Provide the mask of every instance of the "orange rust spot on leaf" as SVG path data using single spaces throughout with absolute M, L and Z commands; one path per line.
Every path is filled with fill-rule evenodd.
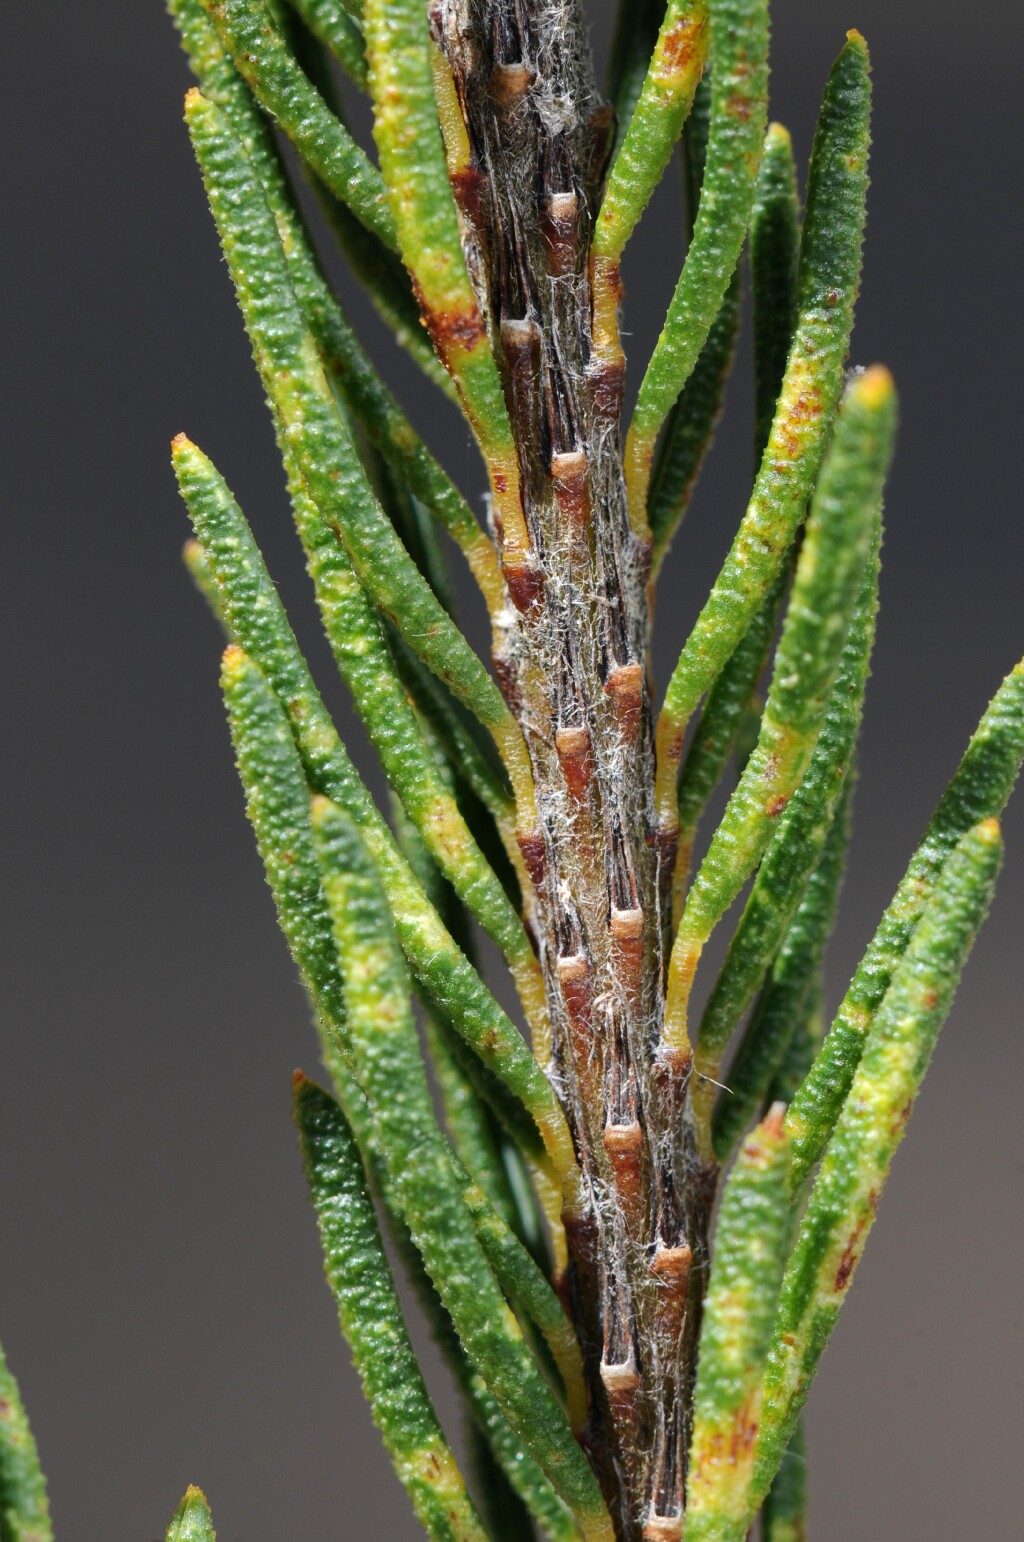
M 659 73 L 663 75 L 683 74 L 693 59 L 704 52 L 701 42 L 706 23 L 704 17 L 696 18 L 683 18 L 676 22 L 664 36 L 661 51 L 661 66 Z
M 754 105 L 748 97 L 740 93 L 735 93 L 726 98 L 725 110 L 730 116 L 744 122 L 749 121 L 753 114 Z
M 444 310 L 434 310 L 424 304 L 421 299 L 424 323 L 441 357 L 446 359 L 451 352 L 469 352 L 482 343 L 486 336 L 483 319 L 477 306 L 455 307 Z

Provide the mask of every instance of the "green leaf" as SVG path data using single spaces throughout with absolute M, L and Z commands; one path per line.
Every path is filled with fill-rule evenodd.
M 866 194 L 870 85 L 867 49 L 859 34 L 853 33 L 835 64 L 824 98 L 810 169 L 798 282 L 798 315 L 772 429 L 750 501 L 728 557 L 673 671 L 657 727 L 656 809 L 666 830 L 674 829 L 678 766 L 687 726 L 697 704 L 729 660 L 774 583 L 816 480 L 841 392 L 859 277 Z
M 693 370 L 732 278 L 750 219 L 766 121 L 768 33 L 767 0 L 715 0 L 710 6 L 711 108 L 703 185 L 693 238 L 664 325 L 641 385 L 626 440 L 625 469 L 632 524 L 637 528 L 646 509 L 652 459 L 657 438 L 671 408 Z
M 331 313 L 341 314 L 319 269 L 286 172 L 271 131 L 199 0 L 166 0 L 200 91 L 225 113 L 253 163 L 276 221 L 288 259 L 293 283 L 321 349 L 328 355 L 337 347 L 337 338 L 331 338 Z M 376 306 L 401 343 L 435 382 L 447 387 L 449 382 L 419 324 L 419 315 L 405 272 L 396 256 L 324 188 L 325 212 L 348 260 Z
M 495 513 L 502 532 L 502 563 L 510 583 L 535 561 L 521 503 L 518 458 L 497 366 L 466 266 L 439 120 L 426 8 L 416 0 L 366 0 L 364 15 L 374 113 L 374 136 L 397 230 L 400 250 L 414 283 L 426 325 L 438 353 L 455 382 L 463 410 L 473 430 L 488 468 Z
M 308 786 L 343 807 L 358 827 L 380 873 L 402 947 L 419 982 L 490 1071 L 529 1112 L 564 1183 L 572 1184 L 576 1165 L 567 1126 L 550 1086 L 515 1028 L 457 946 L 421 889 L 345 750 L 318 693 L 252 534 L 211 463 L 182 436 L 175 442 L 175 467 L 182 493 L 203 540 L 233 634 L 269 684 L 294 737 Z M 529 1153 L 539 1158 L 542 1149 L 536 1143 Z
M 946 862 L 959 840 L 975 825 L 1000 814 L 1012 790 L 1024 758 L 1024 660 L 1006 677 L 982 718 L 954 778 L 948 786 L 852 980 L 822 1050 L 792 1100 L 787 1113 L 787 1127 L 793 1139 L 793 1188 L 798 1190 L 821 1155 L 846 1099 L 877 1012 L 885 999 L 890 983 L 942 874 Z
M 332 53 L 356 84 L 365 88 L 367 74 L 364 41 L 360 27 L 339 0 L 288 0 L 288 3 L 309 29 Z
M 484 1542 L 484 1533 L 435 1413 L 417 1363 L 384 1250 L 357 1146 L 340 1108 L 326 1093 L 296 1072 L 293 1107 L 323 1250 L 327 1279 L 337 1306 L 340 1326 L 349 1345 L 373 1417 L 418 1518 L 431 1538 L 463 1542 Z
M 0 1536 L 4 1542 L 53 1542 L 46 1485 L 40 1465 L 36 1445 L 18 1387 L 0 1346 Z
M 614 31 L 610 48 L 605 83 L 605 94 L 615 109 L 619 140 L 625 132 L 648 71 L 650 59 L 666 7 L 666 0 L 619 0 Z
M 244 150 L 220 111 L 194 91 L 188 95 L 186 114 L 211 206 L 260 372 L 297 470 L 324 523 L 344 547 L 370 598 L 388 615 L 413 650 L 489 728 L 514 766 L 526 763 L 522 737 L 495 684 L 420 575 L 379 506 L 329 388 L 312 338 L 296 301 L 277 228 Z M 532 780 L 526 767 L 526 797 L 532 798 Z
M 741 1542 L 748 1530 L 749 1497 L 754 1467 L 754 1447 L 761 1411 L 761 1388 L 789 1232 L 787 1207 L 789 1146 L 782 1127 L 782 1108 L 776 1106 L 746 1141 L 724 1191 L 716 1229 L 715 1250 L 700 1339 L 685 1524 L 687 1542 Z
M 202 1491 L 190 1485 L 166 1532 L 166 1542 L 216 1542 L 216 1537 L 208 1504 Z
M 752 279 L 755 389 L 754 454 L 758 466 L 769 438 L 788 361 L 797 304 L 797 285 L 800 244 L 800 211 L 792 144 L 787 128 L 772 122 L 767 133 L 750 226 L 750 255 Z
M 705 457 L 710 449 L 722 408 L 726 383 L 732 366 L 739 325 L 743 275 L 736 269 L 694 368 L 669 414 L 659 444 L 648 497 L 648 521 L 651 529 L 653 570 L 656 575 L 687 509 Z
M 807 1487 L 806 1458 L 803 1423 L 802 1417 L 797 1423 L 789 1445 L 763 1505 L 761 1518 L 762 1542 L 807 1542 Z
M 879 567 L 879 517 L 856 606 L 826 709 L 820 734 L 804 778 L 778 820 L 778 828 L 766 852 L 718 978 L 704 1010 L 697 1039 L 708 1062 L 717 1061 L 769 968 L 822 854 L 841 799 L 848 784 L 861 719 L 877 610 Z M 834 863 L 836 884 L 841 874 L 845 848 L 841 844 Z
M 860 580 L 877 531 L 878 511 L 892 449 L 895 421 L 895 392 L 888 372 L 878 367 L 851 382 L 808 522 L 757 742 L 688 895 L 669 963 L 663 1042 L 669 1054 L 685 1053 L 688 1042 L 687 1014 L 694 973 L 707 938 L 741 888 L 773 837 L 778 821 L 805 774 L 817 740 L 861 587 Z M 697 1045 L 697 1070 L 712 1078 L 716 1072 Z M 709 1082 L 696 1090 L 704 1105 L 705 1136 Z
M 790 573 L 785 570 L 778 575 L 767 598 L 711 688 L 681 770 L 677 789 L 678 845 L 674 886 L 680 898 L 687 882 L 698 825 L 709 800 L 724 773 L 749 710 L 774 637 L 789 584 Z
M 267 114 L 281 126 L 301 156 L 336 197 L 346 204 L 363 224 L 392 249 L 397 242 L 382 177 L 303 72 L 275 26 L 263 0 L 202 0 L 238 70 Z
M 792 332 L 799 239 L 799 207 L 790 137 L 781 124 L 770 125 L 758 178 L 750 231 L 756 399 L 755 424 L 755 460 L 758 464 L 769 436 L 775 401 L 781 387 Z M 723 772 L 759 679 L 785 591 L 787 576 L 784 568 L 711 690 L 679 780 L 676 798 L 680 829 L 677 889 L 686 881 L 696 827 L 708 799 Z M 718 414 L 738 316 L 740 286 L 738 269 L 695 368 L 672 413 L 659 452 L 651 493 L 651 517 L 657 563 L 660 530 L 666 543 L 682 515 Z M 723 324 L 731 329 L 729 339 L 719 338 Z
M 592 234 L 591 259 L 598 277 L 607 264 L 617 266 L 621 255 L 668 163 L 687 116 L 704 67 L 711 35 L 706 0 L 669 0 L 635 107 L 610 169 Z
M 814 1184 L 784 1278 L 767 1374 L 757 1457 L 755 1496 L 758 1503 L 767 1491 L 792 1436 L 810 1384 L 862 1254 L 891 1165 L 976 934 L 988 909 L 1003 850 L 997 821 L 988 819 L 967 832 L 948 859 L 878 1014 Z
M 343 972 L 353 1054 L 397 1200 L 427 1270 L 469 1357 L 520 1439 L 575 1516 L 586 1538 L 611 1538 L 610 1522 L 592 1472 L 506 1307 L 454 1175 L 449 1149 L 437 1130 L 415 1034 L 400 957 L 375 874 L 352 823 L 325 799 L 318 799 L 313 814 L 324 884 Z
M 757 1110 L 784 1061 L 790 1039 L 801 1020 L 819 970 L 834 916 L 848 848 L 850 784 L 847 780 L 824 842 L 824 847 L 790 923 L 728 1073 L 728 1091 L 719 1096 L 714 1109 L 712 1134 L 715 1156 L 723 1164 Z
M 324 1060 L 351 1119 L 360 1123 L 360 1137 L 368 1137 L 365 1117 L 360 1120 L 360 1098 L 355 1084 L 347 1038 L 344 990 L 334 948 L 330 919 L 323 896 L 309 818 L 309 792 L 287 719 L 259 670 L 237 646 L 229 646 L 223 658 L 221 681 L 238 769 L 246 798 L 246 806 L 280 925 L 313 1008 Z

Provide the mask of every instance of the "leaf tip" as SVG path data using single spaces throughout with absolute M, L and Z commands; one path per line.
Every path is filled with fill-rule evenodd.
M 248 664 L 248 660 L 244 652 L 237 644 L 231 643 L 226 648 L 222 656 L 221 667 L 221 678 L 225 685 L 236 684 L 242 677 Z
M 987 844 L 997 844 L 1001 842 L 1002 838 L 1000 822 L 997 817 L 991 817 L 982 821 L 977 828 L 978 837 Z
M 766 134 L 766 150 L 791 150 L 792 144 L 792 135 L 786 126 L 779 122 L 774 121 L 769 124 Z
M 895 397 L 895 384 L 892 374 L 886 366 L 878 364 L 870 367 L 855 378 L 850 387 L 851 395 L 855 395 L 862 405 L 872 411 L 879 411 L 889 406 Z
M 777 1101 L 771 1105 L 761 1124 L 761 1130 L 764 1136 L 773 1140 L 782 1139 L 786 1106 L 782 1101 Z
M 310 806 L 310 819 L 315 828 L 321 828 L 330 816 L 334 806 L 329 798 L 319 792 L 311 795 Z

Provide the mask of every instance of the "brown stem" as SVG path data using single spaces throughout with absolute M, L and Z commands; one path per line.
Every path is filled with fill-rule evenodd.
M 654 1064 L 662 1012 L 663 863 L 653 836 L 653 764 L 647 652 L 649 547 L 629 528 L 620 442 L 623 361 L 593 350 L 589 242 L 610 142 L 611 113 L 597 98 L 578 0 L 433 0 L 433 32 L 447 59 L 466 125 L 472 164 L 452 183 L 460 203 L 467 254 L 503 380 L 517 445 L 525 524 L 541 567 L 530 593 L 510 593 L 495 669 L 530 744 L 539 822 L 523 854 L 534 888 L 531 903 L 552 1026 L 550 1074 L 566 1111 L 584 1174 L 587 1210 L 567 1227 L 570 1262 L 568 1297 L 583 1349 L 592 1410 L 584 1441 L 624 1542 L 681 1530 L 685 1458 L 707 1216 L 687 1134 L 687 1068 Z

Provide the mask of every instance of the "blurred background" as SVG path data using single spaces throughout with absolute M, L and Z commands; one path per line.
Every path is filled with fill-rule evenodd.
M 167 463 L 170 436 L 184 429 L 217 461 L 252 520 L 325 685 L 330 686 L 261 396 L 179 115 L 188 72 L 158 0 L 12 7 L 6 25 L 3 289 L 7 343 L 3 635 L 6 735 L 0 815 L 5 863 L 0 1071 L 0 1332 L 32 1413 L 50 1483 L 55 1527 L 65 1542 L 153 1542 L 190 1480 L 206 1487 L 223 1542 L 419 1536 L 365 1412 L 325 1287 L 287 1104 L 291 1068 L 316 1069 L 316 1048 L 243 814 L 216 685 L 219 638 L 177 559 L 186 528 Z M 867 261 L 853 360 L 888 362 L 902 391 L 902 432 L 888 502 L 881 622 L 863 740 L 853 861 L 828 965 L 836 1001 L 988 697 L 1024 649 L 1024 535 L 1021 514 L 1021 14 L 997 0 L 839 0 L 777 0 L 771 112 L 790 126 L 804 167 L 822 84 L 848 26 L 863 29 L 874 51 L 877 107 Z M 975 953 L 810 1406 L 811 1534 L 833 1542 L 903 1537 L 1008 1539 L 1019 1534 L 1023 1126 L 1020 1114 L 1024 799 L 1006 817 L 1008 861 L 994 913 Z M 745 357 L 731 382 L 727 419 L 660 588 L 658 679 L 662 680 L 729 543 L 749 486 L 749 370 Z M 672 177 L 628 253 L 626 326 L 631 361 L 650 352 L 679 268 L 680 205 Z M 351 313 L 419 425 L 476 500 L 483 480 L 464 428 L 417 382 L 355 296 Z M 334 687 L 328 693 L 365 767 L 365 746 Z M 603 47 L 611 4 L 591 5 L 596 44 Z

